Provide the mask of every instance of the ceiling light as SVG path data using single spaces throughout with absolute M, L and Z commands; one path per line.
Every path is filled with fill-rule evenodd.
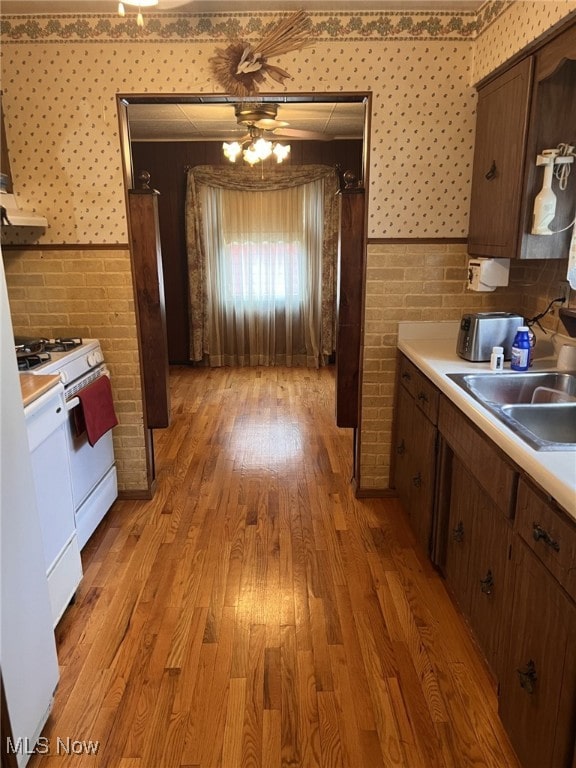
M 264 160 L 268 158 L 272 153 L 272 142 L 260 137 L 253 145 L 254 150 L 260 160 Z
M 121 0 L 118 4 L 118 12 L 119 16 L 124 17 L 126 14 L 125 5 L 138 7 L 137 20 L 137 24 L 140 28 L 144 26 L 144 19 L 141 11 L 142 7 L 152 7 L 158 5 L 159 0 Z
M 226 158 L 235 163 L 241 154 L 244 160 L 251 165 L 267 160 L 273 153 L 278 164 L 287 158 L 290 152 L 290 145 L 283 145 L 277 142 L 274 143 L 264 138 L 262 129 L 253 125 L 249 125 L 249 135 L 244 141 L 240 142 L 223 143 L 223 151 Z
M 231 162 L 235 162 L 236 160 L 242 152 L 242 145 L 236 141 L 231 143 L 223 142 L 223 150 L 225 157 L 231 161 Z
M 245 161 L 251 165 L 253 165 L 262 160 L 261 159 L 253 146 L 252 145 L 243 151 L 243 157 Z
M 290 145 L 283 145 L 279 143 L 276 143 L 272 151 L 275 156 L 278 164 L 280 163 L 288 157 L 291 148 Z

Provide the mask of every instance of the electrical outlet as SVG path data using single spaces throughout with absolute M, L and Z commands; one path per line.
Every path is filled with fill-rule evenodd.
M 558 298 L 563 298 L 564 300 L 563 306 L 566 307 L 568 306 L 570 299 L 570 292 L 571 290 L 569 282 L 567 280 L 561 281 L 558 285 Z

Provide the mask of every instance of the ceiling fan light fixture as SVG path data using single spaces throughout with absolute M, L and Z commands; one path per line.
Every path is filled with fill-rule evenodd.
M 243 158 L 248 164 L 252 166 L 261 161 L 261 159 L 255 149 L 251 144 L 248 148 L 243 151 Z
M 283 145 L 279 143 L 276 143 L 273 148 L 272 152 L 276 158 L 277 163 L 281 163 L 287 158 L 290 153 L 291 147 L 290 145 Z
M 269 122 L 276 128 L 277 122 L 274 118 L 277 108 L 276 104 L 266 104 L 261 106 L 265 108 L 272 107 L 268 112 L 269 117 L 265 118 L 259 105 L 236 104 L 235 113 L 238 124 L 247 123 L 248 135 L 241 142 L 223 143 L 223 155 L 232 162 L 236 162 L 241 153 L 244 161 L 252 165 L 266 160 L 274 155 L 278 164 L 286 159 L 290 151 L 290 146 L 271 141 L 264 138 L 263 134 L 266 129 L 262 122 Z M 247 122 L 247 116 L 260 118 L 258 122 Z
M 239 142 L 235 141 L 230 143 L 224 142 L 223 147 L 224 156 L 232 162 L 236 162 L 236 161 L 242 152 L 242 146 Z
M 260 160 L 264 160 L 268 158 L 272 153 L 272 142 L 260 137 L 254 142 L 253 147 Z

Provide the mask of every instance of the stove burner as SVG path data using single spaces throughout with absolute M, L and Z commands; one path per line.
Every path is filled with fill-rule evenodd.
M 45 340 L 44 347 L 45 350 L 53 352 L 64 352 L 79 346 L 83 343 L 81 338 L 58 338 L 54 339 L 49 339 Z
M 23 356 L 39 354 L 44 351 L 44 339 L 38 338 L 15 337 L 15 348 L 18 356 Z
M 44 351 L 43 353 L 26 355 L 18 358 L 18 370 L 22 371 L 31 370 L 51 360 L 51 355 Z

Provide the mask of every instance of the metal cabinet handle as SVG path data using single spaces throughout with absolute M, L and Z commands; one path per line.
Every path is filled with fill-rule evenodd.
M 535 541 L 543 541 L 547 546 L 551 547 L 554 551 L 559 552 L 560 546 L 558 542 L 552 538 L 548 532 L 537 523 L 533 523 L 533 536 Z
M 520 685 L 527 693 L 531 694 L 535 693 L 535 689 L 538 678 L 534 661 L 530 660 L 523 668 L 516 670 L 519 679 Z
M 405 443 L 403 438 L 400 443 L 401 444 L 398 444 L 396 448 L 396 452 L 398 455 L 402 455 L 406 452 L 406 448 Z
M 485 577 L 482 579 L 480 579 L 481 589 L 482 593 L 486 595 L 491 595 L 494 584 L 493 574 L 492 574 L 491 570 L 488 570 Z
M 405 380 L 410 380 L 411 378 L 411 374 L 407 371 L 403 371 L 401 375 L 401 378 Z
M 452 537 L 455 542 L 462 543 L 464 536 L 464 528 L 463 523 L 461 520 L 452 532 Z
M 421 487 L 422 483 L 422 479 L 421 474 L 419 471 L 412 479 L 413 485 L 418 488 Z
M 417 396 L 418 400 L 422 401 L 423 402 L 428 403 L 428 399 L 427 395 L 423 392 L 419 392 Z
M 495 178 L 497 174 L 497 169 L 496 164 L 494 159 L 490 168 L 486 174 L 485 173 L 485 177 L 487 180 L 491 180 Z

